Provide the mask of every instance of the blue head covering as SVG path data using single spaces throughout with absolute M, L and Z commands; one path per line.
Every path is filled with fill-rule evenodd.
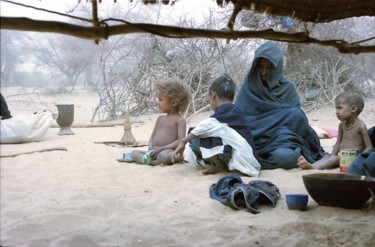
M 279 47 L 272 42 L 266 42 L 257 49 L 255 53 L 255 57 L 249 74 L 250 78 L 251 81 L 260 80 L 259 74 L 257 69 L 257 65 L 260 58 L 264 58 L 271 62 L 274 68 L 271 72 L 268 82 L 270 88 L 272 89 L 279 85 L 280 80 L 282 79 L 283 65 L 283 55 Z
M 237 98 L 237 102 L 239 106 L 244 105 L 243 110 L 251 114 L 256 114 L 261 113 L 267 109 L 271 110 L 280 107 L 288 107 L 292 106 L 296 107 L 300 107 L 300 99 L 296 90 L 293 82 L 283 76 L 283 55 L 279 47 L 274 42 L 266 42 L 256 50 L 254 60 L 241 88 L 240 92 Z M 257 67 L 260 57 L 268 60 L 272 63 L 273 67 L 267 82 L 271 91 L 268 91 L 263 85 Z M 249 95 L 256 95 L 256 98 L 249 98 Z M 256 106 L 262 106 L 261 110 Z M 252 109 L 253 105 L 255 109 Z

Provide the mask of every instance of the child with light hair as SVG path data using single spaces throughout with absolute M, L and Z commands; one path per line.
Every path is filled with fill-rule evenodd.
M 159 81 L 156 84 L 158 99 L 158 103 L 160 111 L 165 114 L 158 117 L 148 143 L 148 151 L 133 150 L 130 157 L 125 157 L 130 154 L 124 154 L 124 158 L 118 161 L 131 162 L 135 162 L 140 164 L 153 166 L 158 165 L 171 165 L 174 163 L 182 161 L 182 158 L 171 160 L 175 149 L 179 143 L 186 135 L 186 119 L 184 114 L 192 98 L 190 88 L 178 78 L 166 78 Z

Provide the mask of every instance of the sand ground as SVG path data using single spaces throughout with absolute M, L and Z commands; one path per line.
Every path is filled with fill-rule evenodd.
M 1 231 L 1 246 L 165 246 L 351 246 L 375 246 L 375 210 L 367 211 L 368 202 L 362 209 L 349 209 L 319 206 L 310 196 L 307 211 L 288 210 L 284 195 L 290 193 L 307 193 L 301 177 L 306 174 L 322 172 L 336 173 L 338 169 L 327 171 L 285 170 L 279 169 L 262 171 L 259 178 L 242 176 L 243 182 L 259 179 L 270 181 L 279 187 L 282 195 L 275 208 L 261 206 L 261 214 L 252 214 L 244 210 L 234 210 L 210 198 L 208 194 L 209 187 L 223 177 L 226 173 L 205 176 L 191 164 L 186 163 L 165 167 L 160 166 L 154 167 L 116 162 L 117 158 L 134 147 L 112 146 L 95 143 L 106 141 L 119 141 L 123 134 L 123 126 L 116 125 L 110 127 L 72 128 L 76 135 L 66 136 L 57 135 L 59 128 L 50 128 L 42 142 L 0 145 L 1 155 L 16 154 L 46 148 L 65 147 L 67 151 L 36 152 L 8 158 L 1 158 L 1 195 L 0 199 Z M 1 88 L 13 114 L 30 114 L 36 111 L 53 109 L 54 104 L 75 103 L 75 117 L 74 124 L 89 123 L 96 101 L 95 94 L 82 90 L 73 95 L 48 96 L 41 93 L 19 97 L 6 97 L 19 92 L 16 88 Z M 139 142 L 147 141 L 158 114 L 146 116 L 132 117 L 132 133 Z M 339 122 L 335 117 L 333 105 L 307 113 L 310 123 L 325 128 L 336 128 Z M 367 99 L 364 113 L 359 117 L 370 127 L 375 125 L 375 99 Z M 336 138 L 321 139 L 322 146 L 330 153 Z M 192 127 L 200 120 L 211 114 L 207 112 L 196 116 L 187 123 Z

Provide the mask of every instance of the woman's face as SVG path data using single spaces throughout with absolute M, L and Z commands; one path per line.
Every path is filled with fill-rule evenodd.
M 267 82 L 268 78 L 269 79 L 271 72 L 273 68 L 273 67 L 272 63 L 268 60 L 264 58 L 259 58 L 257 65 L 257 70 L 258 68 L 260 78 L 262 82 Z

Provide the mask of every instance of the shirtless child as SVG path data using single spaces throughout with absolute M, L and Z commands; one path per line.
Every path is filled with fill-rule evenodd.
M 133 150 L 130 157 L 136 162 L 140 164 L 149 165 L 153 166 L 162 164 L 167 165 L 172 165 L 173 163 L 183 161 L 183 156 L 179 159 L 174 159 L 172 162 L 172 158 L 175 149 L 186 134 L 186 120 L 183 114 L 186 110 L 191 100 L 191 94 L 188 86 L 178 79 L 174 78 L 167 78 L 157 82 L 156 86 L 158 95 L 158 100 L 159 108 L 162 113 L 166 113 L 165 115 L 159 116 L 155 123 L 153 131 L 149 139 L 148 147 L 148 151 Z
M 367 128 L 364 122 L 358 118 L 364 107 L 364 102 L 362 97 L 359 94 L 344 92 L 338 95 L 335 100 L 336 113 L 337 117 L 341 122 L 338 128 L 338 135 L 337 140 L 333 148 L 331 155 L 326 155 L 320 160 L 311 164 L 302 156 L 299 159 L 297 164 L 300 168 L 307 169 L 330 169 L 339 167 L 340 159 L 338 156 L 340 149 L 354 149 L 358 150 L 358 154 L 365 152 L 370 152 L 372 149 L 371 141 L 369 137 Z

